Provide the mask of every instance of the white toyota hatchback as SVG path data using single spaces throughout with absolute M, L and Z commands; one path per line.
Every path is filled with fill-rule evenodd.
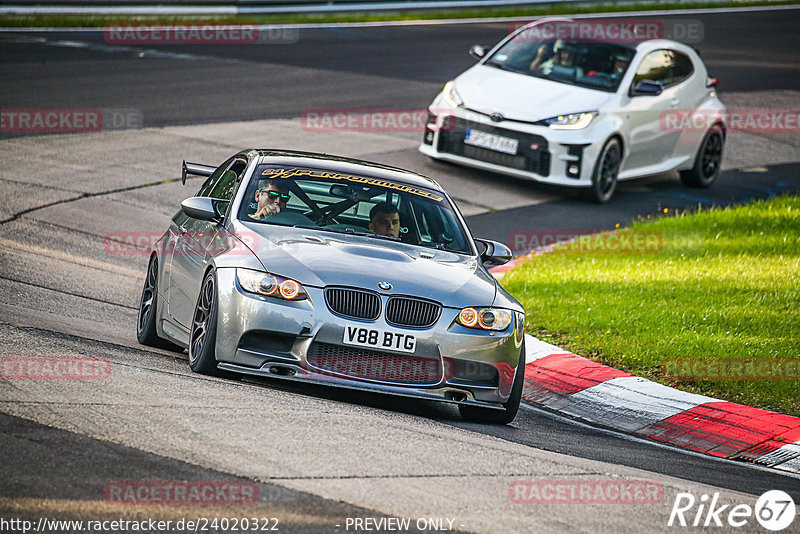
M 543 32 L 541 24 L 553 25 L 554 21 L 539 21 L 515 31 L 491 50 L 476 45 L 469 52 L 481 61 L 448 83 L 430 106 L 420 151 L 432 158 L 557 185 L 585 188 L 591 198 L 604 204 L 613 196 L 618 181 L 677 170 L 686 186 L 710 187 L 719 172 L 726 132 L 725 108 L 716 94 L 716 79 L 710 78 L 705 65 L 692 47 L 667 39 L 619 39 L 615 41 L 580 38 L 578 21 L 558 19 L 559 32 Z

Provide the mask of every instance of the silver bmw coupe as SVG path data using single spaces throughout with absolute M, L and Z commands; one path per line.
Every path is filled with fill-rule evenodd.
M 487 266 L 505 264 L 512 256 L 508 248 L 497 242 L 473 238 L 455 205 L 435 180 L 401 169 L 354 159 L 304 152 L 250 149 L 238 153 L 217 167 L 183 162 L 183 174 L 206 177 L 197 195 L 185 200 L 151 253 L 138 316 L 137 334 L 140 344 L 188 350 L 190 367 L 195 372 L 220 376 L 256 375 L 456 403 L 464 419 L 503 424 L 513 420 L 519 407 L 525 364 L 523 307 L 487 272 Z

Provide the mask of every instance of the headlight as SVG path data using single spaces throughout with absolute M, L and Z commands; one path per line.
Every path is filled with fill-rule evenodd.
M 512 312 L 508 310 L 488 307 L 486 308 L 477 308 L 469 307 L 461 310 L 456 319 L 457 323 L 468 328 L 472 328 L 486 330 L 503 331 L 511 324 L 513 317 Z
M 579 130 L 587 127 L 598 113 L 593 111 L 565 115 L 561 115 L 538 121 L 536 124 L 548 126 L 552 129 L 565 130 Z
M 268 273 L 246 269 L 236 268 L 236 274 L 237 280 L 240 286 L 246 291 L 252 293 L 281 299 L 294 301 L 306 299 L 307 295 L 302 285 L 297 281 Z
M 453 81 L 449 81 L 444 87 L 442 94 L 444 100 L 449 104 L 454 107 L 461 107 L 464 103 L 460 96 L 456 90 Z

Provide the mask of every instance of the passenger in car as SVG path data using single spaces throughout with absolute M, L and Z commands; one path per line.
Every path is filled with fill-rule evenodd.
M 396 206 L 388 202 L 382 202 L 375 205 L 370 211 L 370 217 L 369 230 L 379 235 L 390 237 L 399 238 L 400 228 L 400 219 L 399 212 Z
M 611 77 L 618 78 L 622 76 L 627 68 L 630 62 L 630 57 L 626 56 L 622 54 L 615 54 L 613 63 Z
M 603 68 L 596 70 L 589 70 L 586 76 L 580 79 L 582 82 L 600 86 L 613 88 L 617 86 L 621 78 L 624 74 L 630 62 L 630 56 L 623 53 L 616 53 L 604 61 Z
M 536 56 L 530 64 L 529 69 L 546 75 L 564 78 L 572 78 L 583 76 L 583 69 L 576 65 L 576 48 L 571 44 L 558 41 L 553 48 L 556 52 L 552 52 L 549 45 L 543 44 L 538 47 Z
M 557 50 L 556 54 L 548 68 L 547 64 L 543 65 L 544 71 L 547 74 L 570 77 L 583 76 L 583 70 L 579 67 L 575 65 L 576 51 L 572 45 L 566 44 L 562 44 Z
M 278 213 L 287 206 L 285 205 L 291 197 L 288 186 L 284 181 L 272 179 L 263 179 L 258 182 L 258 186 L 255 195 L 255 201 L 256 209 L 255 213 L 249 215 L 252 219 L 260 220 L 271 215 Z

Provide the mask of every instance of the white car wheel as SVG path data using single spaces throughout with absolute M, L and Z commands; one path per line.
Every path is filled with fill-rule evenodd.
M 589 193 L 590 198 L 595 201 L 602 204 L 608 202 L 612 197 L 616 189 L 617 183 L 617 177 L 622 161 L 622 150 L 619 140 L 615 137 L 607 141 L 599 155 L 592 174 L 592 183 Z

